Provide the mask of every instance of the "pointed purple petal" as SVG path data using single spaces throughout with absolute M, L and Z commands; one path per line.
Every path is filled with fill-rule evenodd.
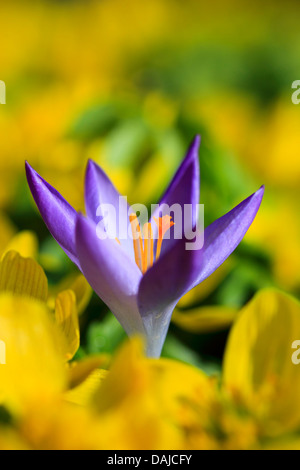
M 256 215 L 261 204 L 264 192 L 264 185 L 259 190 L 250 196 L 225 215 L 215 221 L 204 230 L 204 244 L 203 249 L 199 252 L 203 262 L 201 271 L 195 274 L 195 278 L 191 288 L 203 281 L 213 273 L 228 257 L 232 253 L 242 240 L 252 223 Z
M 189 148 L 186 156 L 177 171 L 165 193 L 159 203 L 159 207 L 152 216 L 174 215 L 169 213 L 167 206 L 164 210 L 163 205 L 166 204 L 169 208 L 177 204 L 180 208 L 182 215 L 174 218 L 175 225 L 170 230 L 164 241 L 162 251 L 167 251 L 182 235 L 184 226 L 184 222 L 183 211 L 184 205 L 190 205 L 192 208 L 189 219 L 185 221 L 187 230 L 195 226 L 197 218 L 197 207 L 200 197 L 200 177 L 199 156 L 200 136 L 196 136 Z M 153 223 L 155 238 L 157 233 L 156 224 Z
M 75 226 L 76 212 L 59 193 L 59 192 L 48 183 L 26 162 L 26 172 L 28 184 L 37 206 L 45 223 L 50 232 L 71 260 L 80 268 L 75 247 Z
M 108 229 L 116 228 L 116 238 L 122 241 L 122 247 L 134 260 L 133 244 L 131 239 L 128 240 L 128 229 L 130 226 L 128 214 L 129 207 L 125 198 L 121 196 L 108 177 L 100 167 L 93 161 L 89 160 L 86 171 L 85 188 L 85 197 L 86 211 L 88 218 L 97 223 L 101 222 L 102 218 L 105 217 L 105 223 Z M 106 206 L 111 206 L 112 210 L 107 210 Z
M 78 215 L 76 226 L 76 248 L 84 276 L 100 298 L 106 303 L 128 334 L 139 333 L 144 333 L 143 323 L 137 307 L 136 297 L 140 281 L 142 274 L 137 266 L 125 252 L 116 241 L 108 238 L 104 239 L 99 239 L 96 232 L 96 224 L 81 215 Z
M 161 199 L 159 205 L 164 203 L 171 205 L 175 203 L 184 204 L 198 204 L 200 197 L 200 178 L 199 159 L 198 154 L 201 140 L 200 136 L 196 136 L 190 146 L 186 156 L 177 171 L 165 193 Z
M 148 338 L 152 339 L 149 348 L 157 352 L 162 345 L 166 334 L 174 307 L 180 298 L 189 290 L 204 280 L 217 269 L 234 250 L 242 239 L 253 221 L 261 203 L 264 191 L 263 187 L 238 205 L 231 211 L 206 228 L 204 234 L 204 245 L 202 249 L 193 251 L 186 250 L 186 239 L 178 240 L 172 249 L 162 254 L 158 261 L 144 275 L 139 287 L 138 300 L 139 309 L 143 318 Z

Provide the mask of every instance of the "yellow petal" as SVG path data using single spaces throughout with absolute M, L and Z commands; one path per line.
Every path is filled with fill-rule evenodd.
M 125 343 L 115 357 L 110 371 L 101 383 L 99 389 L 94 393 L 92 403 L 99 416 L 103 431 L 101 439 L 105 449 L 165 449 L 182 448 L 181 432 L 175 424 L 164 415 L 164 410 L 153 391 L 153 386 L 151 378 L 154 374 L 152 370 L 152 362 L 146 359 L 142 352 L 142 344 L 138 337 Z M 161 378 L 161 373 L 157 372 L 157 380 Z
M 76 299 L 77 309 L 78 315 L 82 314 L 85 310 L 89 302 L 93 292 L 90 286 L 83 275 L 78 275 L 74 276 L 73 273 L 71 276 L 67 276 L 63 281 L 54 287 L 52 287 L 50 291 L 50 295 L 48 300 L 48 304 L 50 308 L 54 309 L 55 303 L 55 299 L 59 292 L 66 290 L 71 290 L 75 293 Z
M 29 409 L 19 425 L 20 433 L 25 442 L 29 444 L 31 449 L 38 450 L 96 450 L 101 449 L 101 437 L 103 433 L 103 429 L 100 423 L 95 420 L 88 407 L 76 406 L 74 404 L 60 400 L 47 407 L 39 401 Z
M 24 258 L 14 251 L 10 251 L 5 254 L 0 264 L 0 291 L 8 291 L 17 295 L 33 297 L 42 301 L 46 301 L 48 294 L 48 284 L 47 279 L 43 270 L 33 259 L 28 258 Z
M 70 389 L 76 387 L 86 380 L 86 379 L 95 369 L 102 368 L 106 369 L 110 361 L 110 356 L 106 354 L 102 354 L 100 355 L 90 356 L 78 362 L 73 362 L 68 365 L 68 381 Z
M 80 275 L 75 277 L 75 281 L 71 284 L 70 289 L 75 293 L 77 306 L 78 314 L 79 315 L 84 312 L 84 311 L 88 304 L 91 298 L 92 294 L 92 289 L 88 283 L 83 275 Z
M 16 297 L 9 293 L 0 293 L 0 336 L 6 347 L 6 365 L 0 365 L 0 396 L 3 403 L 18 412 L 22 411 L 31 403 L 47 403 L 59 394 L 65 387 L 66 377 L 62 351 L 63 345 L 63 339 L 48 310 L 43 302 L 27 297 Z
M 55 314 L 56 322 L 59 327 L 63 333 L 66 339 L 66 349 L 65 351 L 66 359 L 69 360 L 74 356 L 80 344 L 80 337 L 79 324 L 76 303 L 76 298 L 74 292 L 70 290 L 61 293 L 57 296 L 55 306 Z
M 91 401 L 95 392 L 98 389 L 101 382 L 107 375 L 107 371 L 99 369 L 94 369 L 83 382 L 78 385 L 74 388 L 70 390 L 65 393 L 65 400 L 74 404 L 82 406 L 87 406 Z
M 0 450 L 7 450 L 11 451 L 20 450 L 30 450 L 30 449 L 27 443 L 23 442 L 21 438 L 16 431 L 10 428 L 8 430 L 6 426 L 4 428 L 0 428 Z
M 224 386 L 230 391 L 243 397 L 250 403 L 261 420 L 266 432 L 272 434 L 280 433 L 283 429 L 292 428 L 300 423 L 300 408 L 299 404 L 300 388 L 300 369 L 292 361 L 292 343 L 300 338 L 300 305 L 297 300 L 274 289 L 267 289 L 259 292 L 243 309 L 231 332 L 226 349 L 224 361 Z
M 198 403 L 206 410 L 214 387 L 211 381 L 200 371 L 193 367 L 175 361 L 147 359 L 143 353 L 142 343 L 138 338 L 134 338 L 124 344 L 114 359 L 110 370 L 94 394 L 92 401 L 104 429 L 103 436 L 106 448 L 131 449 L 167 449 L 190 448 L 190 443 L 187 438 L 190 433 L 195 433 L 194 429 L 199 418 Z
M 125 343 L 118 352 L 115 357 L 112 365 L 110 373 L 95 396 L 95 405 L 98 410 L 102 411 L 113 406 L 117 406 L 129 394 L 138 394 L 147 387 L 148 379 L 148 370 L 144 365 L 143 344 L 141 339 L 135 337 Z
M 205 408 L 215 394 L 215 385 L 213 380 L 208 377 L 200 370 L 192 366 L 176 361 L 162 358 L 159 361 L 151 359 L 149 361 L 152 373 L 152 384 L 153 388 L 152 393 L 156 395 L 157 402 L 164 413 L 168 413 L 171 419 L 175 420 L 182 425 L 186 417 L 187 411 L 189 407 L 187 403 L 196 405 L 200 403 Z
M 194 333 L 203 333 L 225 329 L 231 325 L 237 314 L 237 309 L 224 306 L 206 306 L 184 311 L 181 311 L 177 309 L 173 312 L 172 320 L 176 325 L 185 330 Z
M 28 231 L 23 231 L 13 237 L 6 247 L 5 252 L 13 250 L 19 253 L 21 256 L 26 257 L 36 258 L 38 250 L 38 243 L 36 235 L 32 232 Z

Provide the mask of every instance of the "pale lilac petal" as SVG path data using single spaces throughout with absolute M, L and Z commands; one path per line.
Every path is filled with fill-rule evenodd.
M 128 334 L 139 333 L 144 333 L 144 329 L 142 320 L 138 310 L 136 299 L 138 288 L 142 274 L 133 260 L 125 253 L 117 242 L 108 238 L 103 239 L 99 239 L 96 232 L 96 223 L 78 214 L 76 226 L 76 245 L 78 256 L 84 276 L 97 294 L 107 305 L 119 321 Z

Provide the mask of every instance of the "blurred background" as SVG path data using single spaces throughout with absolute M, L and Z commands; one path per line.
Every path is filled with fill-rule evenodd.
M 195 134 L 201 134 L 201 203 L 205 205 L 205 222 L 206 226 L 265 183 L 266 191 L 261 210 L 243 242 L 222 268 L 200 288 L 183 300 L 175 316 L 163 354 L 199 365 L 209 371 L 219 368 L 232 315 L 261 288 L 272 285 L 300 297 L 300 220 L 299 216 L 300 144 L 300 106 L 292 104 L 292 82 L 300 78 L 299 1 L 284 0 L 242 2 L 235 0 L 203 2 L 195 0 L 56 0 L 12 0 L 0 4 L 0 79 L 6 83 L 6 105 L 0 105 L 0 252 L 12 244 L 19 235 L 30 230 L 30 243 L 35 245 L 35 255 L 46 271 L 53 288 L 75 270 L 48 232 L 36 209 L 26 183 L 24 165 L 25 159 L 78 210 L 83 210 L 83 180 L 87 159 L 91 158 L 104 168 L 119 190 L 128 197 L 130 203 L 155 203 L 163 192 Z M 82 345 L 76 357 L 96 352 L 113 351 L 125 335 L 103 303 L 95 296 L 81 319 Z M 186 321 L 192 311 L 195 319 Z

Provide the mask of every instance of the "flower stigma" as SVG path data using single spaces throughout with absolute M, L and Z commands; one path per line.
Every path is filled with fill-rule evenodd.
M 142 231 L 136 214 L 130 214 L 129 219 L 130 221 L 133 238 L 135 261 L 140 270 L 144 273 L 153 265 L 154 259 L 154 238 L 151 223 L 144 224 Z M 174 224 L 171 216 L 166 215 L 162 217 L 154 218 L 155 223 L 158 229 L 158 237 L 156 249 L 155 260 L 157 261 L 161 253 L 162 242 L 166 233 Z

